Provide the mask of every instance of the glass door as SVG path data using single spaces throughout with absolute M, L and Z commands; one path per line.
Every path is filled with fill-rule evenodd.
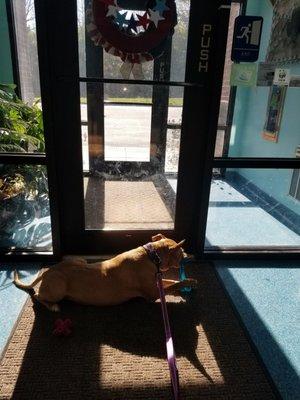
M 174 2 L 166 3 L 157 15 L 164 19 L 156 25 L 151 21 L 152 9 L 156 11 L 157 2 L 146 2 L 118 1 L 118 7 L 107 6 L 102 2 L 91 2 L 87 0 L 77 0 L 78 22 L 79 69 L 82 80 L 80 84 L 80 96 L 84 198 L 85 229 L 109 231 L 174 231 L 175 220 L 176 198 L 184 87 L 186 58 L 190 4 L 188 0 L 181 0 Z M 106 46 L 105 42 L 98 43 L 102 30 L 97 25 L 98 12 L 103 9 L 109 16 L 103 19 L 109 22 L 111 31 L 130 42 L 156 31 L 171 18 L 174 25 L 164 43 L 162 54 L 156 58 L 136 65 L 124 61 Z M 123 68 L 133 66 L 132 73 L 122 77 Z M 83 78 L 97 78 L 92 83 Z M 139 69 L 137 77 L 133 70 Z M 115 14 L 110 17 L 109 10 Z M 174 16 L 168 15 L 174 10 Z
M 71 0 L 64 2 L 46 0 L 37 4 L 37 25 L 42 77 L 42 96 L 47 109 L 45 124 L 53 136 L 56 155 L 56 171 L 59 184 L 61 241 L 63 251 L 73 253 L 104 253 L 122 250 L 149 240 L 152 234 L 160 232 L 177 239 L 186 238 L 190 250 L 196 242 L 201 191 L 201 181 L 207 132 L 213 91 L 217 99 L 222 73 L 222 66 L 225 50 L 224 36 L 227 26 L 228 10 L 216 1 L 204 7 L 192 0 L 137 1 Z M 146 50 L 140 50 L 138 63 L 130 52 L 131 46 L 144 46 L 152 34 Z
M 288 253 L 299 257 L 300 245 L 300 157 L 300 118 L 298 110 L 300 99 L 300 47 L 299 22 L 300 2 L 292 0 L 250 0 L 246 1 L 232 1 L 231 8 L 224 75 L 219 117 L 219 129 L 211 137 L 211 147 L 214 152 L 214 156 L 210 171 L 211 182 L 207 188 L 209 197 L 206 230 L 204 223 L 201 228 L 199 247 L 203 248 L 210 258 L 214 253 L 227 253 L 244 254 L 248 257 L 250 253 Z M 233 62 L 231 58 L 235 23 L 238 18 L 255 18 L 263 22 L 260 47 L 256 62 Z M 254 76 L 253 80 L 244 79 L 251 68 Z

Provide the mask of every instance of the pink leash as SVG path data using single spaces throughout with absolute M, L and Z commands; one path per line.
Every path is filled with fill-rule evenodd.
M 157 281 L 157 286 L 159 291 L 161 303 L 164 324 L 166 341 L 167 357 L 170 372 L 170 376 L 173 390 L 173 394 L 174 400 L 179 400 L 179 378 L 177 366 L 176 361 L 176 356 L 173 344 L 167 309 L 164 291 L 162 281 L 162 273 L 158 272 L 156 275 Z
M 174 400 L 180 400 L 179 391 L 179 376 L 176 361 L 176 356 L 173 343 L 168 314 L 166 302 L 165 298 L 165 294 L 162 281 L 162 274 L 159 267 L 160 267 L 161 261 L 157 253 L 153 247 L 151 242 L 143 246 L 152 262 L 156 265 L 158 271 L 156 274 L 156 281 L 159 292 L 161 304 L 165 333 L 166 341 L 167 359 L 169 367 L 170 375 L 171 382 L 173 391 L 173 396 Z

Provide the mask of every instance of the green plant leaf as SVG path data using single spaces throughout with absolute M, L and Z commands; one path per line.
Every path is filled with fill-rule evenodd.
M 16 86 L 12 84 L 8 85 L 0 84 L 0 133 L 2 129 L 2 134 L 0 134 L 0 145 L 5 146 L 1 148 L 15 149 L 14 151 L 34 151 L 45 152 L 44 133 L 42 111 L 38 105 L 40 102 L 39 98 L 32 106 L 27 105 L 16 96 L 14 90 Z

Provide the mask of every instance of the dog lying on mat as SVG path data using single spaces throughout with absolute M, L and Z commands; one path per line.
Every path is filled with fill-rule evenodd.
M 150 301 L 155 301 L 160 297 L 156 284 L 156 278 L 157 266 L 147 250 L 149 246 L 160 262 L 160 271 L 164 272 L 171 268 L 179 268 L 180 261 L 186 255 L 181 247 L 184 241 L 178 243 L 159 234 L 152 237 L 152 243 L 123 253 L 109 260 L 89 264 L 83 259 L 71 259 L 65 260 L 47 270 L 30 284 L 25 286 L 19 279 L 15 270 L 14 282 L 17 287 L 24 290 L 30 290 L 41 281 L 38 292 L 32 296 L 52 311 L 59 311 L 58 302 L 64 298 L 82 304 L 100 306 L 120 304 L 134 297 L 142 297 Z M 163 286 L 166 294 L 179 294 L 179 290 L 185 287 L 195 287 L 198 282 L 192 278 L 181 281 L 163 279 Z

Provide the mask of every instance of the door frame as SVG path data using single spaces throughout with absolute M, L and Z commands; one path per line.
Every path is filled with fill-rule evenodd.
M 76 0 L 35 0 L 38 44 L 42 96 L 45 130 L 47 136 L 52 136 L 55 153 L 55 169 L 57 184 L 61 252 L 75 254 L 111 253 L 127 249 L 147 241 L 155 231 L 85 231 L 83 238 L 81 234 L 84 230 L 83 193 L 80 103 L 79 82 L 93 82 L 130 83 L 130 81 L 112 79 L 80 78 L 79 73 L 77 31 L 77 7 Z M 186 74 L 185 82 L 165 82 L 171 85 L 184 87 L 184 102 L 182 118 L 181 149 L 179 164 L 175 231 L 161 231 L 165 234 L 176 239 L 187 238 L 187 251 L 196 252 L 198 243 L 197 236 L 201 205 L 206 147 L 208 139 L 211 108 L 219 100 L 222 84 L 222 77 L 229 12 L 228 8 L 219 7 L 220 2 L 215 0 L 203 5 L 197 0 L 191 0 L 188 38 Z M 162 85 L 163 82 L 144 81 L 135 81 L 135 84 Z M 200 54 L 205 58 L 206 67 L 199 70 Z M 221 44 L 216 42 L 221 38 Z M 207 61 L 209 51 L 210 57 Z
M 300 247 L 277 246 L 276 248 L 269 247 L 269 249 L 262 246 L 253 246 L 253 248 L 245 246 L 220 247 L 217 249 L 206 249 L 205 246 L 211 184 L 213 177 L 213 170 L 216 169 L 224 170 L 232 168 L 267 169 L 300 169 L 300 159 L 295 158 L 245 157 L 228 157 L 228 148 L 223 149 L 223 153 L 221 157 L 215 157 L 215 147 L 217 136 L 217 122 L 219 114 L 219 104 L 214 103 L 212 108 L 211 119 L 205 156 L 206 160 L 204 164 L 203 177 L 203 187 L 201 204 L 202 204 L 197 235 L 197 246 L 199 258 L 203 260 L 222 259 L 251 259 L 255 260 L 260 259 L 275 260 L 282 259 L 299 260 L 300 254 Z M 230 92 L 226 128 L 226 140 L 229 141 L 230 137 L 232 120 L 234 111 L 236 94 L 236 87 L 231 87 Z M 240 3 L 240 15 L 246 14 L 248 0 L 232 0 L 220 7 L 230 7 L 230 3 Z M 226 28 L 228 31 L 228 22 Z M 220 39 L 217 43 L 221 43 Z

